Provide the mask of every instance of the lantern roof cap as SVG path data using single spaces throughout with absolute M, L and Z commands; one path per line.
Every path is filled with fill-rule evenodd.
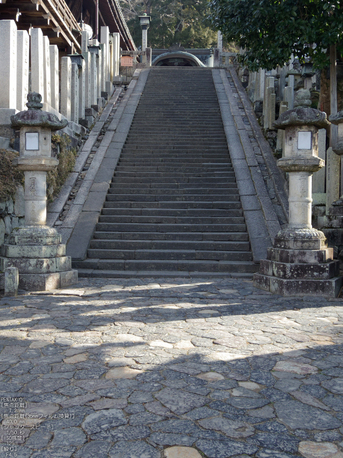
M 330 123 L 327 119 L 326 113 L 316 109 L 312 108 L 297 107 L 297 108 L 282 113 L 278 119 L 273 125 L 278 129 L 285 129 L 291 126 L 314 126 L 318 128 L 324 128 L 329 127 Z
M 49 128 L 53 131 L 60 130 L 67 126 L 68 121 L 65 117 L 61 120 L 55 115 L 49 112 L 42 110 L 43 104 L 41 103 L 42 97 L 39 93 L 35 92 L 30 92 L 27 97 L 28 101 L 26 105 L 28 109 L 11 116 L 11 123 L 12 127 L 45 127 Z

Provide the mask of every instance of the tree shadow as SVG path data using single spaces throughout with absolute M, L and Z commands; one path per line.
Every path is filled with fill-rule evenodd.
M 279 458 L 300 457 L 299 446 L 305 447 L 307 442 L 321 442 L 333 444 L 338 450 L 343 438 L 341 430 L 343 419 L 343 372 L 339 302 L 327 303 L 311 299 L 297 300 L 252 293 L 248 281 L 245 293 L 228 292 L 235 282 L 226 282 L 226 293 L 215 294 L 210 280 L 204 280 L 197 285 L 190 284 L 187 298 L 185 283 L 162 288 L 133 281 L 136 291 L 115 291 L 119 284 L 103 284 L 102 297 L 93 289 L 79 297 L 62 295 L 31 295 L 1 300 L 2 330 L 0 338 L 0 363 L 1 433 L 3 454 L 12 447 L 19 457 L 69 457 L 162 458 L 164 449 L 175 445 L 195 448 L 209 458 L 245 457 L 249 456 Z M 216 295 L 204 298 L 202 292 Z

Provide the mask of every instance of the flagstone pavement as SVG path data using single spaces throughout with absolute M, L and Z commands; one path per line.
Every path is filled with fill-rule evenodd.
M 116 458 L 247 458 L 343 458 L 343 351 L 342 346 L 343 300 L 314 297 L 281 297 L 254 289 L 250 280 L 242 278 L 179 278 L 81 279 L 74 289 L 0 298 L 0 457 L 69 458 L 111 457 Z

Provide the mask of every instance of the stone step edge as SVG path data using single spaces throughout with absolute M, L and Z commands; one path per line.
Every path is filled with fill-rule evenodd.
M 178 277 L 182 278 L 193 277 L 201 278 L 218 277 L 216 276 L 231 278 L 253 279 L 253 273 L 241 273 L 219 272 L 196 272 L 188 271 L 190 272 L 174 271 L 128 271 L 106 270 L 84 269 L 80 268 L 78 269 L 79 277 L 83 278 L 88 277 L 95 278 L 93 277 L 102 278 L 118 278 L 143 277 L 147 278 L 154 277 L 152 278 L 165 277 Z

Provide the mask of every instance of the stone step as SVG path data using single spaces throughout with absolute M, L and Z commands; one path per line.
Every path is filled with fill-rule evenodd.
M 183 250 L 177 250 L 173 249 L 169 250 L 151 250 L 137 249 L 133 250 L 115 249 L 87 249 L 87 255 L 88 259 L 100 259 L 115 260 L 119 259 L 132 260 L 193 260 L 234 261 L 252 261 L 252 254 L 248 251 L 213 251 L 191 250 L 187 249 Z
M 97 249 L 104 250 L 108 252 L 112 250 L 138 250 L 136 249 L 145 250 L 175 250 L 212 251 L 219 251 L 230 252 L 234 251 L 245 252 L 250 250 L 250 245 L 248 241 L 199 241 L 187 240 L 183 241 L 167 240 L 132 240 L 110 239 L 93 239 L 90 245 L 90 249 Z
M 203 216 L 201 217 L 167 216 L 159 216 L 127 215 L 120 215 L 116 216 L 110 215 L 99 215 L 99 223 L 120 223 L 149 224 L 168 225 L 172 224 L 183 225 L 192 225 L 196 226 L 203 225 L 229 225 L 244 224 L 244 219 L 242 216 L 232 217 L 216 217 L 212 216 L 207 218 Z
M 103 276 L 139 275 L 142 271 L 149 275 L 191 275 L 224 275 L 228 273 L 236 275 L 251 275 L 259 267 L 252 262 L 249 240 L 219 108 L 211 71 L 183 71 L 151 69 L 124 146 L 88 251 L 88 259 L 75 263 L 82 275 Z
M 234 172 L 233 171 L 232 167 L 228 167 L 227 169 L 218 171 L 200 172 L 193 173 L 167 172 L 157 172 L 155 171 L 151 172 L 147 171 L 141 172 L 138 170 L 129 171 L 121 170 L 117 170 L 114 175 L 116 177 L 128 178 L 133 177 L 138 179 L 136 180 L 145 179 L 154 179 L 159 180 L 163 178 L 166 181 L 178 179 L 182 180 L 213 179 L 223 179 L 227 177 L 231 177 Z
M 211 174 L 230 171 L 233 168 L 226 164 L 208 164 L 202 167 L 198 166 L 190 166 L 188 163 L 185 167 L 179 166 L 155 165 L 147 166 L 149 165 L 141 166 L 137 167 L 128 165 L 124 165 L 118 164 L 117 170 L 121 172 L 136 172 L 135 168 L 138 168 L 140 173 L 145 172 L 164 172 L 162 173 L 177 172 L 183 174 L 211 173 Z
M 216 210 L 237 209 L 241 209 L 241 205 L 239 197 L 235 196 L 229 201 L 195 201 L 185 201 L 181 202 L 169 201 L 138 202 L 130 200 L 121 202 L 119 201 L 105 200 L 103 208 L 114 208 L 118 209 L 123 208 L 141 209 L 142 212 L 148 209 L 167 209 L 171 211 L 179 209 L 193 211 L 193 210 L 200 211 L 206 211 L 214 209 Z
M 186 279 L 189 278 L 199 278 L 201 279 L 211 277 L 227 277 L 228 273 L 226 272 L 182 271 L 155 271 L 151 270 L 147 271 L 143 270 L 136 271 L 130 270 L 97 270 L 78 268 L 79 277 L 90 278 L 135 278 L 158 277 L 182 277 Z M 230 277 L 248 279 L 252 279 L 254 272 L 250 273 L 230 272 Z
M 151 160 L 161 160 L 173 158 L 177 159 L 179 158 L 183 160 L 196 159 L 200 160 L 203 159 L 209 159 L 218 160 L 223 159 L 229 162 L 231 162 L 227 149 L 215 151 L 210 152 L 206 150 L 202 151 L 202 150 L 198 148 L 194 148 L 185 150 L 177 151 L 171 149 L 159 148 L 154 146 L 153 148 L 140 151 L 138 151 L 135 149 L 131 150 L 130 148 L 124 147 L 122 151 L 121 159 L 124 159 L 133 157 L 142 158 L 142 159 L 147 158 Z
M 194 186 L 198 186 L 209 187 L 215 185 L 227 184 L 227 183 L 235 181 L 235 177 L 233 173 L 224 179 L 220 178 L 201 178 L 193 177 L 181 179 L 173 178 L 169 178 L 168 183 L 171 188 L 174 184 L 179 186 L 184 185 L 189 185 L 188 187 Z M 115 175 L 115 180 L 111 183 L 120 183 L 124 185 L 133 186 L 143 186 L 141 187 L 148 186 L 158 188 L 162 186 L 163 187 L 165 183 L 165 177 L 154 177 L 156 178 L 140 176 L 142 177 Z
M 134 196 L 134 199 L 132 194 L 108 194 L 106 200 L 111 201 L 122 202 L 135 200 L 137 202 L 164 202 L 171 201 L 182 202 L 195 201 L 202 202 L 206 201 L 210 202 L 215 200 L 216 201 L 227 201 L 228 197 L 232 200 L 239 200 L 238 190 L 233 189 L 230 194 L 224 195 L 219 194 L 217 195 L 193 195 L 187 194 L 178 196 L 172 195 L 158 195 L 138 194 Z
M 141 232 L 197 232 L 242 232 L 246 231 L 246 226 L 244 223 L 230 224 L 188 224 L 162 224 L 140 223 L 120 223 L 98 222 L 96 226 L 96 231 L 123 232 L 123 231 L 132 232 L 140 231 Z
M 239 261 L 185 260 L 115 260 L 93 259 L 88 259 L 84 261 L 77 261 L 73 262 L 73 267 L 76 268 L 100 270 L 135 270 L 139 271 L 143 270 L 148 271 L 175 271 L 208 272 L 216 272 L 253 273 L 258 270 L 258 265 L 252 262 L 246 261 Z
M 149 135 L 154 136 L 157 134 L 164 135 L 176 134 L 185 135 L 189 132 L 189 127 L 185 124 L 179 126 L 175 126 L 174 128 L 166 126 L 163 123 L 157 132 L 155 126 L 151 126 L 149 122 L 145 124 L 133 122 L 131 125 L 129 132 L 129 135 L 145 136 Z M 198 136 L 209 136 L 213 137 L 226 138 L 226 136 L 221 125 L 219 128 L 216 122 L 216 125 L 209 127 L 201 125 L 195 126 L 192 127 L 192 134 Z
M 96 230 L 93 236 L 95 240 L 101 239 L 102 240 L 107 240 L 120 239 L 129 241 L 132 240 L 147 240 L 152 241 L 156 240 L 167 241 L 209 241 L 213 242 L 218 241 L 234 241 L 239 242 L 248 241 L 248 235 L 245 231 L 239 232 L 217 232 L 213 233 L 201 232 L 145 232 L 138 231 L 126 232 L 120 232 L 102 231 Z
M 156 166 L 181 166 L 186 162 L 188 166 L 197 166 L 217 164 L 215 163 L 216 158 L 186 158 L 188 159 L 176 158 L 175 159 L 168 157 L 161 159 L 152 159 L 151 162 Z M 140 158 L 133 156 L 120 159 L 118 166 L 135 166 L 140 167 L 145 164 L 150 160 L 145 157 Z M 223 164 L 230 165 L 229 161 L 225 162 L 225 156 L 216 159 Z
M 228 183 L 227 185 L 223 185 L 214 187 L 210 189 L 203 187 L 188 187 L 190 188 L 182 187 L 171 187 L 158 189 L 146 187 L 141 187 L 123 186 L 112 184 L 108 191 L 109 194 L 114 194 L 118 195 L 125 194 L 139 195 L 143 194 L 148 195 L 148 194 L 161 196 L 168 195 L 180 196 L 189 194 L 196 195 L 201 195 L 226 194 L 230 194 L 231 191 L 237 192 L 237 188 L 235 183 Z
M 171 209 L 141 208 L 108 208 L 104 207 L 102 210 L 102 215 L 113 215 L 117 216 L 121 215 L 126 216 L 132 215 L 139 216 L 146 216 L 161 217 L 165 216 L 178 217 L 237 217 L 243 216 L 243 212 L 241 208 L 224 210 L 222 209 Z
M 166 188 L 162 181 L 155 183 L 148 182 L 143 183 L 132 180 L 132 183 L 124 181 L 125 179 L 120 180 L 115 180 L 111 182 L 111 189 L 116 189 L 120 190 L 127 189 L 136 189 L 142 192 L 146 192 L 146 190 L 150 190 L 150 192 L 160 192 Z M 210 183 L 188 183 L 184 182 L 180 183 L 175 181 L 174 183 L 168 183 L 168 190 L 184 190 L 201 189 L 205 192 L 209 189 L 207 185 Z M 226 189 L 231 189 L 236 186 L 235 179 L 234 177 L 230 177 L 225 182 L 217 183 L 211 183 L 213 189 L 219 189 L 223 191 Z

